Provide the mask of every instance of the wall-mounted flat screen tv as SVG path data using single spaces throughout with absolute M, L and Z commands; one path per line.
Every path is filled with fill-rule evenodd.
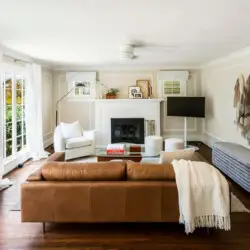
M 169 116 L 173 116 L 192 117 L 205 117 L 205 97 L 168 97 L 167 100 L 167 115 Z

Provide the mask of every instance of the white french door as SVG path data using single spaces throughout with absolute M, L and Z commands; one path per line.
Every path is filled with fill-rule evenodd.
M 26 147 L 26 124 L 25 113 L 26 87 L 25 78 L 24 74 L 19 74 L 14 72 L 8 71 L 3 71 L 1 75 L 1 88 L 0 92 L 1 96 L 1 119 L 2 129 L 0 134 L 1 136 L 1 154 L 3 158 L 4 162 L 14 159 L 20 154 L 25 151 Z

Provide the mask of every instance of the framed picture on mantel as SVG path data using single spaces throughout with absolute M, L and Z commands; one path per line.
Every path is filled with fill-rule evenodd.
M 136 81 L 136 85 L 138 88 L 139 86 L 142 94 L 142 98 L 149 98 L 151 95 L 150 90 L 151 92 L 150 87 L 150 81 L 148 80 L 138 80 Z
M 133 98 L 131 99 L 135 98 L 135 94 L 141 93 L 140 87 L 134 86 L 129 86 L 128 89 L 128 94 L 129 98 Z

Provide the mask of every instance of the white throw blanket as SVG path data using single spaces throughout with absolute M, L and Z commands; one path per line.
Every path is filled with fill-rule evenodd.
M 174 160 L 172 163 L 175 171 L 179 202 L 179 209 L 180 215 L 179 222 L 185 225 L 185 233 L 192 233 L 197 227 L 214 227 L 226 230 L 230 230 L 231 226 L 230 219 L 230 205 L 229 186 L 227 181 L 223 175 L 209 163 L 183 160 Z

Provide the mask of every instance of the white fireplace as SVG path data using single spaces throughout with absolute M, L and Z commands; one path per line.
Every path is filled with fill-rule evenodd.
M 111 142 L 111 118 L 144 118 L 145 121 L 154 121 L 155 125 L 155 135 L 160 136 L 160 102 L 163 100 L 157 99 L 109 99 L 111 100 L 105 99 L 101 99 L 99 100 L 95 100 L 95 127 L 97 130 L 96 136 L 97 136 L 96 146 L 98 147 L 103 146 Z M 147 135 L 146 129 L 144 135 Z

